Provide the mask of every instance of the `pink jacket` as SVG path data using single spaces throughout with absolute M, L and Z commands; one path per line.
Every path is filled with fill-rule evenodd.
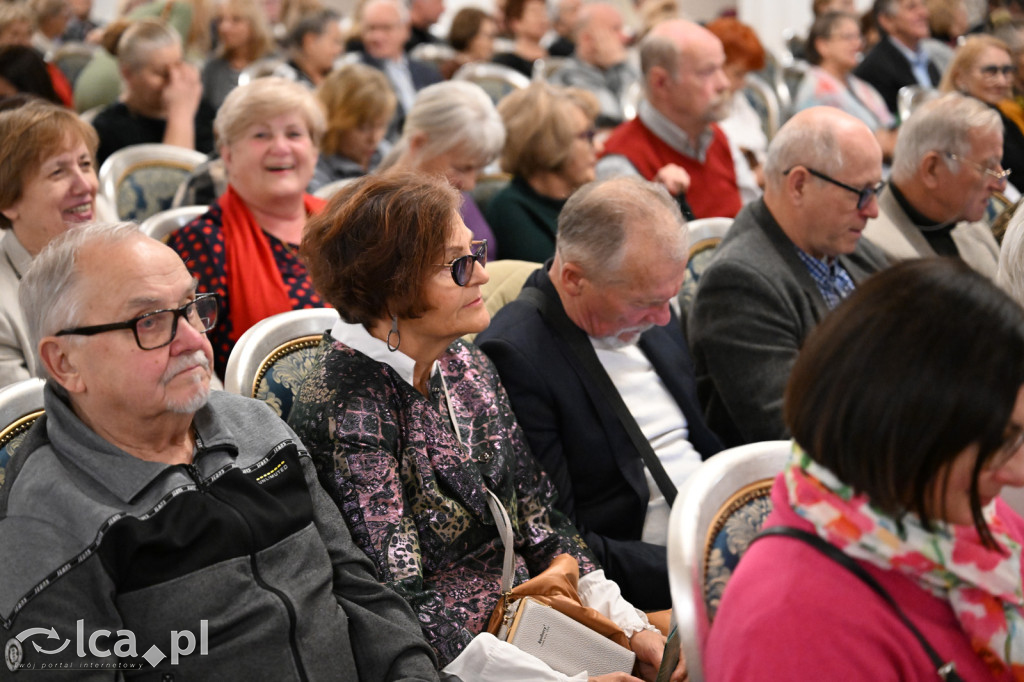
M 708 682 L 761 680 L 798 681 L 841 680 L 845 682 L 895 680 L 907 682 L 935 682 L 938 678 L 924 649 L 886 603 L 857 577 L 801 541 L 783 537 L 772 537 L 757 541 L 745 555 L 725 591 L 704 651 L 705 675 Z M 906 577 L 860 562 L 886 589 L 943 659 L 955 661 L 959 675 L 968 682 L 996 679 L 973 650 L 947 602 L 931 595 Z M 812 526 L 797 515 L 788 504 L 785 486 L 780 475 L 771 491 L 774 508 L 764 526 L 787 525 L 810 530 Z M 1019 541 L 1024 541 L 1024 521 L 999 500 L 1009 531 Z

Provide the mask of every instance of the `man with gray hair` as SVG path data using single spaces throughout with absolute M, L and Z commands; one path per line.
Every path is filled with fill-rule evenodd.
M 687 325 L 695 360 L 698 392 L 709 424 L 729 446 L 789 437 L 782 418 L 783 394 L 793 361 L 810 330 L 864 278 L 888 264 L 882 252 L 859 238 L 868 219 L 877 216 L 876 196 L 882 190 L 882 152 L 870 129 L 858 119 L 832 107 L 814 107 L 797 113 L 782 127 L 769 146 L 765 169 L 766 185 L 763 198 L 742 209 L 701 277 Z
M 662 187 L 633 176 L 586 184 L 572 195 L 559 216 L 555 257 L 530 276 L 519 299 L 503 307 L 475 342 L 494 361 L 532 450 L 557 487 L 559 507 L 573 520 L 607 572 L 631 603 L 646 610 L 669 609 L 666 549 L 668 513 L 677 488 L 702 460 L 720 450 L 719 441 L 704 423 L 697 400 L 690 356 L 678 321 L 669 304 L 677 295 L 684 277 L 687 257 L 686 229 L 677 205 Z
M 864 237 L 879 247 L 893 260 L 934 256 L 958 257 L 983 274 L 993 278 L 997 271 L 999 247 L 988 225 L 984 220 L 989 200 L 993 193 L 1004 189 L 1009 171 L 1002 168 L 1003 128 L 998 112 L 975 98 L 951 93 L 923 104 L 901 127 L 894 152 L 889 185 L 878 197 L 879 215 L 867 222 Z
M 41 252 L 21 282 L 20 296 L 47 380 L 44 391 L 45 411 L 13 454 L 0 498 L 0 635 L 7 668 L 69 670 L 68 679 L 113 679 L 126 669 L 158 679 L 437 679 L 432 654 L 409 607 L 397 594 L 379 584 L 369 560 L 354 543 L 336 507 L 320 488 L 312 461 L 292 431 L 262 402 L 210 390 L 212 351 L 205 334 L 217 321 L 216 295 L 196 295 L 196 282 L 172 249 L 141 234 L 132 223 L 70 229 Z
M 625 174 L 637 175 L 663 184 L 673 196 L 685 195 L 685 203 L 696 218 L 719 216 L 734 217 L 741 208 L 740 186 L 757 186 L 741 153 L 716 124 L 729 114 L 731 103 L 728 80 L 724 72 L 725 54 L 721 41 L 703 26 L 679 19 L 670 19 L 655 26 L 641 42 L 640 51 L 645 97 L 639 106 L 637 116 L 614 129 L 604 145 L 604 155 L 596 167 L 599 179 Z

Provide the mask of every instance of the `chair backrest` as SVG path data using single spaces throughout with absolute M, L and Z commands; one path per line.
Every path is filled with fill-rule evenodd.
M 255 61 L 246 66 L 239 74 L 238 85 L 244 85 L 258 78 L 273 76 L 280 77 L 294 81 L 299 80 L 296 70 L 283 59 L 278 57 L 267 57 Z
M 225 390 L 265 401 L 284 419 L 288 418 L 297 392 L 307 371 L 311 366 L 324 332 L 332 328 L 339 319 L 337 310 L 326 308 L 289 311 L 273 316 L 259 322 L 244 333 L 234 347 L 229 357 L 224 378 Z
M 511 68 L 500 64 L 480 62 L 470 62 L 459 68 L 452 77 L 453 80 L 466 80 L 480 86 L 496 104 L 506 95 L 515 90 L 529 87 L 530 79 Z
M 92 58 L 98 46 L 80 42 L 62 43 L 54 52 L 51 61 L 58 67 L 73 87 L 82 71 Z
M 927 88 L 918 84 L 912 84 L 900 88 L 897 97 L 897 109 L 900 122 L 906 121 L 919 106 L 930 99 L 937 97 L 940 93 L 936 90 L 931 88 Z
M 534 61 L 532 69 L 532 81 L 548 81 L 553 75 L 567 63 L 568 58 L 564 57 L 549 56 L 542 59 L 538 59 Z
M 185 207 L 172 208 L 153 215 L 141 222 L 140 229 L 144 234 L 161 241 L 167 242 L 171 234 L 180 229 L 208 210 L 209 206 L 183 206 Z
M 689 221 L 689 253 L 683 285 L 677 298 L 679 306 L 679 316 L 685 326 L 686 316 L 695 296 L 701 275 L 711 262 L 715 250 L 724 237 L 734 219 L 722 217 L 713 217 Z
M 334 196 L 341 188 L 359 179 L 360 178 L 344 178 L 330 182 L 320 187 L 314 192 L 314 196 L 323 199 L 328 200 Z
M 667 548 L 673 611 L 691 682 L 703 682 L 702 652 L 710 626 L 726 583 L 771 509 L 769 492 L 776 475 L 781 472 L 790 454 L 790 441 L 767 441 L 736 447 L 720 452 L 703 463 L 686 481 L 680 490 L 670 515 Z
M 420 43 L 413 48 L 409 53 L 409 57 L 414 60 L 428 63 L 439 70 L 444 63 L 456 58 L 457 53 L 453 47 L 443 43 Z
M 489 281 L 481 286 L 481 294 L 486 308 L 491 318 L 506 304 L 517 298 L 527 279 L 532 273 L 542 266 L 541 263 L 510 259 L 505 259 L 488 263 L 486 267 L 489 277 Z M 467 334 L 462 337 L 468 341 L 473 342 L 477 334 Z
M 12 384 L 0 390 L 0 489 L 4 487 L 6 470 L 10 459 L 20 444 L 26 433 L 39 416 L 43 414 L 43 389 L 45 382 L 41 379 L 34 378 Z
M 194 150 L 163 144 L 142 144 L 126 147 L 110 155 L 101 166 L 99 176 L 100 192 L 115 209 L 117 219 L 141 221 L 156 213 L 170 208 L 172 200 L 180 184 L 193 169 L 206 160 L 207 156 Z
M 780 127 L 782 115 L 781 108 L 776 90 L 759 76 L 753 73 L 748 73 L 746 79 L 744 92 L 760 116 L 762 123 L 762 128 L 768 140 L 772 139 Z

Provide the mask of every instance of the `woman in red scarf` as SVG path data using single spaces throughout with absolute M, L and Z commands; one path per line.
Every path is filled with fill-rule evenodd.
M 213 124 L 228 178 L 228 190 L 210 206 L 209 211 L 172 236 L 168 244 L 180 254 L 199 281 L 199 291 L 218 293 L 221 313 L 218 326 L 209 332 L 214 351 L 216 373 L 222 377 L 232 346 L 249 327 L 268 316 L 294 309 L 320 307 L 326 304 L 314 290 L 297 252 L 307 217 L 323 208 L 324 202 L 306 193 L 318 158 L 317 148 L 326 123 L 314 95 L 301 85 L 279 78 L 262 78 L 232 90 L 219 111 Z

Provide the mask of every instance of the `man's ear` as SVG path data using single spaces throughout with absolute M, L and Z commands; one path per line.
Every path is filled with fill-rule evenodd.
M 558 275 L 562 289 L 568 296 L 578 296 L 585 286 L 586 279 L 582 270 L 576 263 L 570 262 L 563 264 Z
M 39 354 L 41 362 L 51 377 L 70 393 L 80 393 L 84 391 L 85 385 L 84 381 L 78 370 L 77 364 L 69 352 L 68 342 L 52 335 L 39 340 Z
M 785 184 L 785 191 L 790 197 L 794 205 L 799 205 L 803 202 L 807 184 L 811 177 L 809 173 L 801 166 L 794 166 L 789 173 L 784 176 Z
M 944 166 L 945 162 L 938 152 L 932 151 L 926 154 L 919 164 L 918 177 L 925 186 L 929 189 L 938 189 L 940 184 L 938 174 L 940 164 Z

